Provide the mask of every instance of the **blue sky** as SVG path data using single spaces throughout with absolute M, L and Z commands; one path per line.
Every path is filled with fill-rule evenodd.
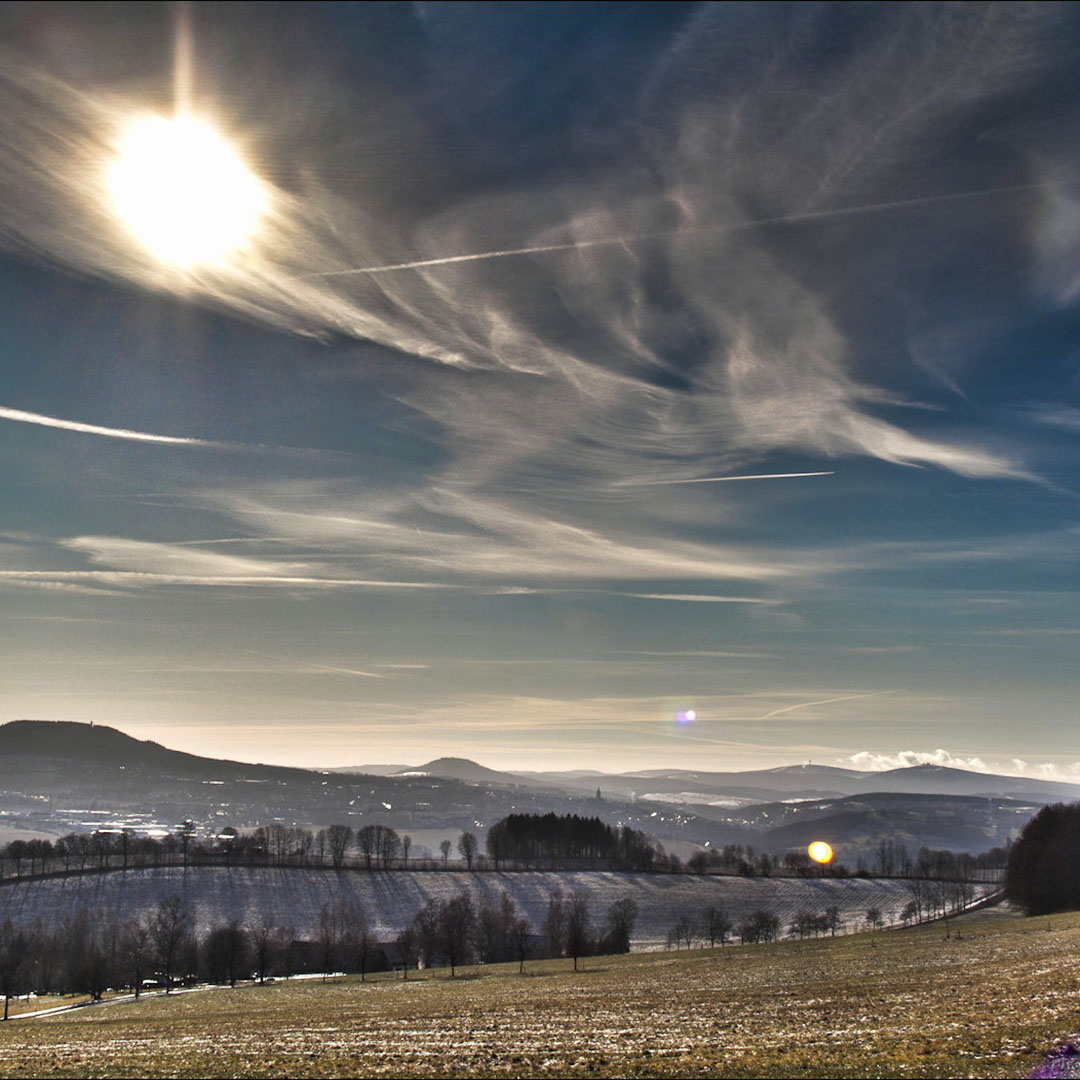
M 924 759 L 1075 778 L 1080 517 L 1080 97 L 1079 18 L 1060 4 L 448 4 L 288 5 L 161 5 L 8 5 L 0 15 L 0 308 L 6 333 L 0 363 L 0 718 L 90 719 L 196 752 L 317 766 L 466 755 L 498 767 L 741 768 L 808 760 L 878 767 Z M 131 118 L 173 109 L 179 39 L 189 43 L 189 107 L 233 145 L 267 193 L 257 230 L 224 264 L 175 267 L 140 245 L 109 206 L 104 177 Z

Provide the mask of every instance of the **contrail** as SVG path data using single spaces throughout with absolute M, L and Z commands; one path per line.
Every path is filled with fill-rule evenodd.
M 377 679 L 387 678 L 382 674 L 362 670 L 331 666 L 302 660 L 302 665 L 305 669 Z M 265 659 L 269 659 L 281 664 L 289 665 L 290 661 L 283 657 L 263 653 L 249 649 L 242 649 L 245 653 Z
M 723 476 L 683 479 L 644 481 L 629 481 L 617 486 L 652 486 L 727 482 L 736 481 L 763 480 L 836 475 L 834 471 L 813 471 L 811 472 L 798 472 L 771 474 L 728 475 Z
M 760 717 L 761 720 L 767 720 L 799 709 L 857 699 L 894 693 L 892 690 L 851 694 L 816 701 L 804 702 L 774 710 Z
M 306 666 L 314 670 L 376 679 L 383 679 L 387 677 L 382 674 L 359 670 L 335 667 L 308 662 Z
M 439 257 L 388 264 L 303 274 L 292 280 L 299 280 L 356 275 L 372 275 L 525 255 L 587 249 L 597 247 L 623 245 L 641 240 L 668 237 L 684 232 L 694 235 L 713 232 L 731 232 L 775 224 L 791 224 L 882 212 L 891 210 L 977 198 L 1022 191 L 1041 190 L 1076 183 L 1069 181 L 1056 184 L 1037 183 L 1006 186 L 830 209 L 803 212 L 756 219 L 730 224 L 705 225 L 684 230 L 672 229 L 638 233 L 622 236 L 573 241 Z
M 171 436 L 103 426 L 58 418 L 21 410 L 0 406 L 0 420 L 7 420 L 69 431 L 132 441 L 160 444 L 186 446 L 260 454 L 283 455 L 323 455 L 353 457 L 349 451 L 322 450 L 294 447 L 214 441 L 191 437 Z
M 64 430 L 134 441 L 176 445 L 186 445 L 219 448 L 225 444 L 189 437 L 168 436 L 125 429 L 120 429 L 68 420 L 0 406 L 0 419 L 15 421 Z

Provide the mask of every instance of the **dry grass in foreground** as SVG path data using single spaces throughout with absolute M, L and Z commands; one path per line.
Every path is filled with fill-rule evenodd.
M 216 1077 L 243 1076 L 845 1076 L 1021 1077 L 1034 1068 L 1055 1041 L 1080 1030 L 1080 914 L 1044 919 L 974 915 L 953 922 L 963 936 L 946 941 L 941 925 L 878 934 L 872 947 L 869 935 L 772 945 L 589 959 L 586 971 L 574 974 L 568 961 L 535 962 L 523 977 L 511 966 L 468 969 L 453 983 L 443 970 L 422 973 L 403 984 L 399 976 L 242 987 L 102 1006 L 47 1018 L 14 1021 L 0 1027 L 0 1076 Z

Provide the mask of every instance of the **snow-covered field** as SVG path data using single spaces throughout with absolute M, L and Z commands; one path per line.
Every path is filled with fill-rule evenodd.
M 844 930 L 863 922 L 867 908 L 877 906 L 889 922 L 896 921 L 910 894 L 904 881 L 772 879 L 603 872 L 508 872 L 342 871 L 269 868 L 197 868 L 132 869 L 0 884 L 0 917 L 26 923 L 38 917 L 53 925 L 73 911 L 112 909 L 123 918 L 152 909 L 163 897 L 179 893 L 191 901 L 200 932 L 235 917 L 251 926 L 262 916 L 274 925 L 291 926 L 299 937 L 313 937 L 322 905 L 359 901 L 380 938 L 391 939 L 430 898 L 445 898 L 467 890 L 478 896 L 496 897 L 505 889 L 540 930 L 549 897 L 554 891 L 587 890 L 596 923 L 613 901 L 629 896 L 637 902 L 640 912 L 633 939 L 635 948 L 661 948 L 673 923 L 684 914 L 697 921 L 707 905 L 727 908 L 735 923 L 755 909 L 765 907 L 779 916 L 785 932 L 797 909 L 821 911 L 832 905 L 839 907 Z

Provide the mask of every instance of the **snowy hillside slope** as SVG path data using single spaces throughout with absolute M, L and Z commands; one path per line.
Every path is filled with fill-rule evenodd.
M 540 931 L 549 897 L 554 891 L 586 890 L 597 926 L 610 903 L 627 896 L 637 901 L 640 912 L 633 938 L 634 948 L 661 948 L 673 923 L 684 914 L 697 921 L 709 904 L 726 908 L 736 924 L 754 909 L 765 907 L 779 916 L 785 931 L 798 909 L 821 911 L 835 904 L 840 910 L 843 931 L 864 923 L 867 907 L 878 907 L 889 922 L 895 922 L 911 894 L 902 880 L 844 879 L 779 879 L 603 872 L 342 871 L 283 868 L 174 868 L 109 871 L 0 884 L 0 920 L 8 916 L 18 923 L 40 918 L 53 925 L 80 908 L 97 911 L 111 908 L 123 918 L 152 909 L 163 897 L 180 893 L 192 903 L 200 932 L 235 917 L 252 926 L 263 916 L 274 925 L 291 926 L 298 937 L 314 937 L 322 905 L 356 901 L 362 905 L 379 938 L 391 939 L 430 898 L 445 898 L 466 890 L 478 897 L 496 897 L 504 888 Z

